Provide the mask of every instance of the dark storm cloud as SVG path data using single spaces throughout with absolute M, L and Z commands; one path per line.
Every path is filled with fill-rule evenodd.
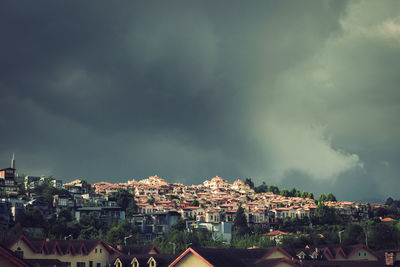
M 0 87 L 3 103 L 0 108 L 1 134 L 0 155 L 5 165 L 11 152 L 16 152 L 21 171 L 53 175 L 66 179 L 81 176 L 93 181 L 102 179 L 114 181 L 132 177 L 141 178 L 157 173 L 171 181 L 198 183 L 211 176 L 219 175 L 231 180 L 238 177 L 253 177 L 257 184 L 264 179 L 283 184 L 290 180 L 307 189 L 307 179 L 314 181 L 315 190 L 324 192 L 326 185 L 339 192 L 343 174 L 364 181 L 365 186 L 356 197 L 344 189 L 343 198 L 362 198 L 376 179 L 373 173 L 383 166 L 391 167 L 384 172 L 390 188 L 398 171 L 393 164 L 397 158 L 392 152 L 395 148 L 383 149 L 384 160 L 370 155 L 367 143 L 380 148 L 388 143 L 399 145 L 395 134 L 399 130 L 395 123 L 378 125 L 391 128 L 386 135 L 375 135 L 375 125 L 368 126 L 361 114 L 368 114 L 379 120 L 383 116 L 392 121 L 392 112 L 398 110 L 396 65 L 395 56 L 400 51 L 397 43 L 388 46 L 388 37 L 397 40 L 398 17 L 385 5 L 378 9 L 369 3 L 349 3 L 340 1 L 272 2 L 261 1 L 248 4 L 239 1 L 219 2 L 211 1 L 137 2 L 129 1 L 117 3 L 98 1 L 94 4 L 78 1 L 59 3 L 44 1 L 17 3 L 9 1 L 1 4 L 0 13 Z M 385 94 L 377 101 L 362 97 L 367 92 L 374 94 L 370 79 L 364 77 L 366 73 L 375 73 L 380 84 L 385 80 Z M 372 33 L 361 35 L 356 31 L 368 24 Z M 357 12 L 358 8 L 367 13 L 379 10 L 374 19 Z M 358 140 L 361 128 L 370 138 Z M 375 197 L 385 196 L 385 190 L 383 186 Z M 372 57 L 365 57 L 378 45 Z M 293 173 L 303 173 L 299 179 Z M 348 60 L 352 56 L 358 60 Z

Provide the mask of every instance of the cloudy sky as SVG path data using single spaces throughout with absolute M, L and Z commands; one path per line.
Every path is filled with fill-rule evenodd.
M 256 185 L 262 182 L 319 193 L 332 191 L 340 200 L 368 200 L 385 199 L 389 196 L 400 199 L 400 35 L 400 1 L 310 1 L 184 1 L 92 1 L 1 1 L 0 6 L 0 137 L 0 164 L 8 168 L 11 154 L 15 152 L 18 172 L 33 175 L 52 175 L 66 181 L 81 177 L 92 182 L 102 180 L 113 182 L 145 178 L 155 173 L 171 182 L 196 184 L 217 175 L 232 181 L 238 178 L 251 177 Z

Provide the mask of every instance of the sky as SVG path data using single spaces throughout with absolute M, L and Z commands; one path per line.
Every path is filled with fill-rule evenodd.
M 265 181 L 268 185 L 275 184 L 282 188 L 296 188 L 318 194 L 332 192 L 340 200 L 380 201 L 390 197 L 400 200 L 400 122 L 400 1 L 222 1 L 10 1 L 0 2 L 0 165 L 9 168 L 11 155 L 15 152 L 17 172 L 31 175 L 51 175 L 67 182 L 78 177 L 93 181 L 121 182 L 133 179 L 139 180 L 156 174 L 172 182 L 197 184 L 218 175 L 232 182 L 237 179 L 251 178 L 257 185 Z

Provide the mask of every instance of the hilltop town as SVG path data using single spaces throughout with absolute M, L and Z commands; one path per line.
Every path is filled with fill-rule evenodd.
M 278 246 L 289 248 L 305 246 L 311 254 L 310 246 L 326 246 L 357 245 L 352 250 L 361 250 L 380 262 L 383 258 L 368 247 L 368 242 L 375 250 L 398 246 L 400 238 L 398 201 L 391 199 L 391 203 L 381 204 L 338 201 L 332 193 L 314 198 L 313 194 L 295 189 L 280 189 L 274 185 L 255 186 L 251 179 L 237 180 L 232 183 L 218 176 L 208 179 L 198 185 L 186 185 L 179 183 L 170 183 L 165 179 L 156 175 L 138 181 L 133 179 L 123 183 L 98 182 L 91 184 L 82 178 L 65 183 L 52 177 L 17 176 L 14 157 L 10 168 L 0 169 L 0 191 L 1 195 L 0 212 L 3 246 L 17 254 L 25 253 L 38 266 L 48 266 L 37 263 L 37 259 L 51 261 L 56 255 L 54 251 L 59 245 L 59 257 L 72 253 L 67 247 L 75 246 L 73 254 L 85 247 L 84 258 L 65 259 L 50 266 L 64 266 L 62 262 L 76 262 L 76 266 L 86 266 L 82 262 L 89 262 L 97 255 L 90 256 L 93 250 L 104 251 L 108 255 L 98 267 L 113 262 L 115 266 L 124 266 L 125 258 L 120 255 L 138 254 L 144 248 L 157 254 L 165 252 L 173 255 L 153 256 L 153 261 L 168 263 L 179 260 L 178 253 L 199 253 L 187 247 L 218 247 L 227 249 L 266 248 Z M 287 257 L 291 252 L 279 250 L 283 255 L 278 263 L 284 266 L 300 266 L 299 262 Z M 220 250 L 219 256 L 230 251 Z M 147 254 L 146 260 L 151 261 Z M 132 261 L 132 256 L 127 257 Z

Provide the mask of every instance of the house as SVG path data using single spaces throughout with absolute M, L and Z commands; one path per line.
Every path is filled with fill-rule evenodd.
M 29 239 L 23 235 L 19 236 L 8 236 L 3 245 L 17 255 L 22 259 L 33 263 L 38 260 L 58 260 L 66 264 L 66 266 L 76 267 L 105 267 L 115 259 L 121 253 L 102 240 L 52 240 L 48 239 L 42 240 L 37 240 Z
M 11 212 L 11 216 L 12 220 L 16 221 L 16 218 L 19 218 L 25 214 L 25 206 L 27 202 L 26 200 L 14 198 L 6 198 L 0 200 L 0 206 L 4 205 L 1 203 L 6 203 L 7 209 L 10 209 L 6 212 Z M 0 214 L 4 214 L 4 212 L 1 207 L 0 210 Z
M 284 232 L 277 230 L 273 231 L 270 231 L 270 232 L 266 234 L 270 239 L 275 241 L 276 244 L 280 244 L 283 238 L 287 236 L 293 236 L 291 235 L 293 234 Z
M 72 194 L 76 194 L 80 195 L 90 193 L 91 191 L 91 185 L 89 184 L 84 180 L 77 179 L 73 181 L 65 184 L 62 186 Z
M 203 183 L 204 186 L 209 187 L 212 189 L 221 188 L 227 188 L 229 187 L 229 183 L 225 180 L 218 176 L 215 177 L 210 180 L 207 180 L 204 182 Z
M 16 196 L 18 193 L 18 188 L 17 184 L 15 180 L 15 168 L 6 168 L 4 169 L 0 169 L 0 189 L 6 193 L 7 195 Z
M 251 190 L 250 186 L 241 180 L 237 179 L 239 180 L 237 180 L 232 184 L 231 189 L 241 192 L 248 192 L 252 191 L 252 192 L 255 190 Z
M 385 252 L 385 260 L 381 260 L 381 257 L 375 252 L 363 245 L 335 248 L 323 247 L 317 247 L 311 248 L 307 246 L 300 249 L 289 249 L 285 250 L 279 247 L 263 249 L 254 248 L 246 249 L 231 249 L 209 248 L 189 248 L 172 262 L 169 267 L 181 266 L 210 267 L 228 266 L 237 267 L 258 267 L 277 266 L 281 267 L 294 266 L 333 266 L 337 267 L 344 266 L 361 266 L 365 267 L 382 266 L 397 266 L 398 261 L 397 256 L 398 251 L 393 251 Z M 340 253 L 338 258 L 336 253 Z
M 171 267 L 184 267 L 188 266 L 201 267 L 223 267 L 228 266 L 232 267 L 267 266 L 283 267 L 298 266 L 298 261 L 292 258 L 290 254 L 279 248 L 271 249 L 231 249 L 209 248 L 189 248 L 185 251 L 168 266 Z
M 132 219 L 142 234 L 141 237 L 141 242 L 144 243 L 151 241 L 155 238 L 169 232 L 172 225 L 176 223 L 180 217 L 179 213 L 175 211 L 168 211 L 164 212 L 155 212 L 151 214 L 137 214 L 132 217 Z
M 30 267 L 31 265 L 19 257 L 14 253 L 10 250 L 6 248 L 2 245 L 0 245 L 0 266 L 5 267 Z
M 25 176 L 24 179 L 24 185 L 26 190 L 32 190 L 36 188 L 40 185 L 41 179 L 41 177 L 31 176 Z
M 157 254 L 161 254 L 161 253 L 160 249 L 157 246 L 150 244 L 146 245 L 140 245 L 142 246 L 135 245 L 131 245 L 127 246 L 123 245 L 117 245 L 117 250 L 126 255 L 137 255 L 152 254 L 150 255 Z
M 68 196 L 64 195 L 55 195 L 53 198 L 53 209 L 54 207 L 58 215 L 62 208 L 63 209 L 67 209 L 71 211 L 71 212 L 73 211 L 75 207 L 75 203 L 74 199 Z
M 334 254 L 334 258 L 330 260 L 341 261 L 346 261 L 350 260 L 355 261 L 361 260 L 362 261 L 378 261 L 380 260 L 380 256 L 375 252 L 369 248 L 364 245 L 358 245 L 354 246 L 349 246 L 341 247 L 337 248 Z
M 293 207 L 280 207 L 272 210 L 270 211 L 274 212 L 275 216 L 275 218 L 283 220 L 283 219 L 288 218 L 296 218 L 296 209 Z
M 81 207 L 83 208 L 78 208 L 75 212 L 75 217 L 79 222 L 83 214 L 87 215 L 92 214 L 103 222 L 106 223 L 117 223 L 125 219 L 125 211 L 123 211 L 121 207 Z
M 138 213 L 145 214 L 149 214 L 153 213 L 154 207 L 153 205 L 146 202 L 142 203 L 137 203 L 137 205 Z

